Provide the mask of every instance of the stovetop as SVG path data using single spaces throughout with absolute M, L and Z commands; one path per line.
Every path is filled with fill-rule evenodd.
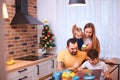
M 46 55 L 42 56 L 38 56 L 31 55 L 27 56 L 26 56 L 15 59 L 18 60 L 24 60 L 29 61 L 33 61 L 41 59 L 48 57 L 47 55 L 45 56 Z

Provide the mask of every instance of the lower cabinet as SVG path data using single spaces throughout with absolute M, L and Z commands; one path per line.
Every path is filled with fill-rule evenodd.
M 17 70 L 8 74 L 7 80 L 49 80 L 50 76 L 51 78 L 52 73 L 54 73 L 56 68 L 56 58 L 51 58 L 53 59 L 46 60 L 37 64 L 23 68 L 24 69 Z
M 50 78 L 53 72 L 54 73 L 55 72 L 56 64 L 56 58 L 52 58 L 54 59 L 47 60 L 40 63 L 36 65 L 37 69 L 36 74 L 37 72 L 37 78 L 41 80 L 48 80 L 49 76 Z
M 10 73 L 8 75 L 8 79 L 6 80 L 38 80 L 37 77 L 36 73 L 35 72 L 35 66 L 31 66 L 24 68 Z

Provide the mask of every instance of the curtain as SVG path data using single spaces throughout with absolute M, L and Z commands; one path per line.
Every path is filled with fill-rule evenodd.
M 120 58 L 120 47 L 119 43 L 120 37 L 119 31 L 120 33 L 120 23 L 119 25 L 120 17 L 120 8 L 119 10 L 120 4 L 120 0 L 86 0 L 86 2 L 85 6 L 73 7 L 69 6 L 69 0 L 57 0 L 57 16 L 56 20 L 57 24 L 57 29 L 55 33 L 56 33 L 56 37 L 57 41 L 56 42 L 57 46 L 57 50 L 58 52 L 66 48 L 66 42 L 69 38 L 73 37 L 72 34 L 72 26 L 75 24 L 82 28 L 83 29 L 85 24 L 89 22 L 92 22 L 95 26 L 96 30 L 96 34 L 99 40 L 100 40 L 101 50 L 100 56 L 103 57 L 108 57 L 108 58 L 112 57 L 116 57 Z

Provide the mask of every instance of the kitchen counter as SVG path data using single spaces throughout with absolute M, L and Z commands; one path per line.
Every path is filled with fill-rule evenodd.
M 10 72 L 18 70 L 23 68 L 26 67 L 39 63 L 45 61 L 56 57 L 56 55 L 49 55 L 48 57 L 34 61 L 30 61 L 20 60 L 15 60 L 15 64 L 7 66 L 7 72 L 10 73 Z

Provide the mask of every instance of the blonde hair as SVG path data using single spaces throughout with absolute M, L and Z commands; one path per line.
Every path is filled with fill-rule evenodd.
M 87 23 L 84 28 L 84 32 L 86 28 L 91 28 L 92 30 L 92 34 L 91 38 L 93 45 L 92 43 L 92 48 L 97 49 L 100 54 L 100 44 L 98 38 L 96 36 L 95 28 L 93 24 L 94 23 Z
M 82 29 L 81 28 L 76 26 L 76 25 L 77 24 L 73 25 L 72 30 L 73 37 L 75 37 L 76 34 L 75 31 L 80 32 L 82 32 Z

